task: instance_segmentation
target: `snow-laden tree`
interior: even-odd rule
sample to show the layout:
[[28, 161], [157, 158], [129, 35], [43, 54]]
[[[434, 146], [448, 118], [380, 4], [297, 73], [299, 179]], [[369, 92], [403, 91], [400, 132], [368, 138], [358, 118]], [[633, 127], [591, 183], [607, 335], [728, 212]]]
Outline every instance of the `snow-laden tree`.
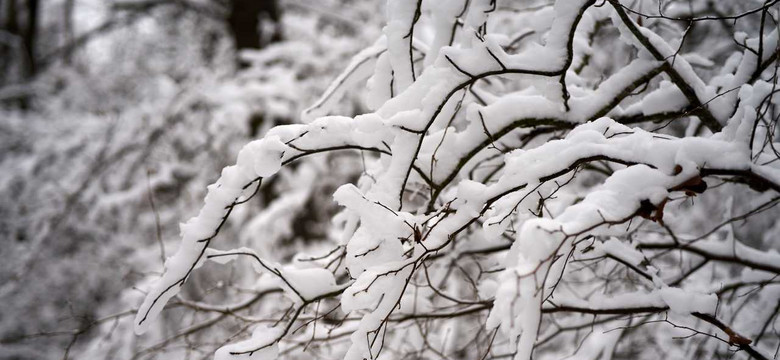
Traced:
[[[780, 200], [780, 155], [777, 131], [778, 1], [676, 1], [562, 0], [535, 4], [479, 0], [388, 0], [385, 28], [374, 44], [358, 53], [298, 124], [277, 126], [239, 151], [235, 165], [224, 168], [219, 179], [210, 186], [199, 214], [181, 225], [180, 247], [165, 263], [165, 273], [151, 285], [133, 320], [135, 331], [181, 340], [183, 349], [217, 348], [215, 359], [336, 358], [350, 359], [531, 359], [777, 358], [780, 345], [780, 245], [776, 206]], [[268, 181], [285, 182], [301, 159], [336, 152], [349, 152], [363, 174], [353, 183], [341, 184], [332, 196], [341, 207], [324, 242], [303, 245], [292, 259], [265, 245], [230, 249], [221, 231]], [[190, 300], [181, 295], [192, 275], [231, 265], [243, 281], [220, 303]], [[265, 219], [252, 230], [277, 240], [273, 228], [296, 219], [298, 198], [318, 182], [316, 176], [309, 182], [289, 184], [289, 191], [267, 207]], [[369, 112], [353, 117], [335, 115], [334, 107], [346, 93], [363, 92]], [[183, 331], [171, 333], [155, 324], [167, 303], [182, 310]], [[232, 321], [221, 338], [187, 340], [190, 333], [226, 318]], [[153, 358], [159, 346], [140, 355]]]

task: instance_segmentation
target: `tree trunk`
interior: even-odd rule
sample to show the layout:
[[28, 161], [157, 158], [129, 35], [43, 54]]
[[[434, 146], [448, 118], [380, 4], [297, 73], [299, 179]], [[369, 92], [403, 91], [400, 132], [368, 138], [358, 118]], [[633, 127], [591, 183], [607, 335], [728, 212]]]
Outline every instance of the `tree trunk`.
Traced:
[[63, 11], [63, 46], [65, 47], [65, 51], [63, 55], [63, 60], [66, 65], [70, 65], [71, 63], [73, 50], [70, 46], [74, 40], [73, 17], [74, 8], [75, 0], [65, 0]]
[[[228, 22], [234, 40], [235, 46], [237, 52], [244, 49], [257, 49], [269, 43], [280, 40], [281, 36], [281, 32], [278, 25], [280, 18], [279, 8], [276, 0], [233, 0]], [[273, 32], [266, 40], [261, 32], [261, 26], [264, 19], [271, 21], [274, 26]]]
[[[0, 68], [2, 71], [0, 74], [0, 86], [4, 85], [14, 80], [13, 71], [15, 54], [14, 53], [18, 46], [14, 46], [14, 43], [9, 41], [0, 42]], [[19, 30], [18, 20], [17, 18], [18, 14], [16, 0], [6, 0], [4, 3], [2, 22], [0, 26], [4, 31], [13, 36], [18, 36]]]
[[27, 21], [25, 25], [24, 33], [22, 34], [23, 38], [24, 48], [26, 60], [25, 63], [25, 78], [28, 79], [32, 78], [36, 74], [35, 54], [35, 50], [37, 30], [38, 16], [39, 0], [27, 0]]

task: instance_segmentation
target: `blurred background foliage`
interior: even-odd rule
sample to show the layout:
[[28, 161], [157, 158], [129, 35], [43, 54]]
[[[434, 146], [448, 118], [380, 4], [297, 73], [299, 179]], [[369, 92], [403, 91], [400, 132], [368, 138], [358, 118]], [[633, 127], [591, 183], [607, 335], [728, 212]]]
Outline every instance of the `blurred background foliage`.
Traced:
[[[142, 346], [129, 329], [110, 329], [111, 340], [97, 330], [96, 321], [107, 314], [133, 310], [143, 293], [131, 287], [159, 274], [165, 254], [171, 255], [178, 244], [178, 225], [197, 211], [208, 185], [218, 178], [221, 168], [234, 162], [239, 148], [274, 125], [299, 122], [299, 113], [314, 102], [353, 54], [373, 42], [381, 32], [382, 7], [379, 1], [345, 0], [306, 1], [244, 0], [1, 0], [0, 7], [0, 259], [0, 359], [132, 358]], [[220, 241], [227, 247], [249, 246], [271, 252], [276, 260], [288, 259], [302, 247], [310, 247], [327, 238], [331, 215], [336, 209], [330, 198], [335, 186], [355, 179], [360, 170], [346, 155], [313, 158], [297, 164], [259, 189], [260, 197], [231, 217]], [[222, 298], [244, 279], [233, 266], [197, 273], [186, 290], [190, 299]], [[361, 105], [350, 93], [340, 102], [340, 114], [360, 113]], [[85, 356], [99, 334], [108, 347]]]

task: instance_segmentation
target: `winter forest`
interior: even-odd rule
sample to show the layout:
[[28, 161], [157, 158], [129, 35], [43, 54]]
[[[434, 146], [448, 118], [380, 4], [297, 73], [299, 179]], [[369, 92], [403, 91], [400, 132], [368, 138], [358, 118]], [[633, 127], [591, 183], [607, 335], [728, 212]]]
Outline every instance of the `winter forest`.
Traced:
[[395, 359], [490, 360], [780, 359], [780, 0], [0, 0], [0, 360], [302, 359], [389, 360]]

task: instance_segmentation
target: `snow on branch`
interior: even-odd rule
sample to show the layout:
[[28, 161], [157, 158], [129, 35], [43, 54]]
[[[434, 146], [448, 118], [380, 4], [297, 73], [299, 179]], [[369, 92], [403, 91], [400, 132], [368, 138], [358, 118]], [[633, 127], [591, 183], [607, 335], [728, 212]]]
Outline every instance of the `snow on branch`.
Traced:
[[[745, 315], [756, 303], [772, 303], [780, 293], [776, 279], [780, 274], [776, 240], [737, 239], [730, 224], [770, 214], [780, 192], [780, 154], [777, 150], [777, 31], [761, 28], [726, 60], [713, 50], [685, 44], [699, 34], [684, 26], [694, 18], [675, 19], [644, 14], [656, 8], [643, 1], [636, 8], [617, 1], [562, 0], [535, 8], [505, 8], [497, 1], [456, 1], [439, 4], [423, 0], [390, 0], [387, 4], [387, 25], [380, 40], [357, 55], [314, 105], [304, 111], [307, 124], [274, 127], [261, 139], [248, 143], [209, 191], [199, 214], [181, 226], [181, 245], [137, 312], [134, 329], [142, 334], [205, 260], [250, 259], [260, 277], [271, 277], [292, 305], [269, 327], [257, 326], [248, 339], [219, 349], [216, 358], [273, 358], [313, 346], [349, 360], [457, 355], [461, 358], [555, 358], [573, 354], [628, 358], [625, 339], [651, 338], [673, 356], [700, 350], [712, 356], [738, 350], [763, 360], [780, 338], [767, 330], [778, 323], [777, 314]], [[341, 185], [332, 196], [342, 209], [334, 220], [333, 251], [312, 260], [309, 269], [283, 264], [251, 249], [219, 250], [219, 231], [234, 209], [248, 201], [266, 179], [285, 173], [285, 166], [313, 155], [338, 151], [358, 152], [363, 171], [357, 181]], [[375, 111], [351, 117], [327, 116], [346, 92], [362, 91], [361, 83], [368, 83], [367, 102]], [[715, 209], [724, 197], [748, 207], [767, 201], [744, 216], [727, 220]], [[731, 291], [754, 285], [750, 299], [727, 297], [710, 286], [711, 282], [729, 283]], [[582, 334], [579, 329], [598, 324], [599, 333]], [[714, 71], [699, 71], [697, 63], [723, 67]], [[776, 7], [766, 6], [755, 13], [776, 14]], [[320, 304], [333, 306], [326, 316], [320, 314]], [[721, 26], [717, 18], [696, 22]], [[718, 225], [700, 237], [705, 224]], [[761, 327], [748, 320], [761, 315]]]

